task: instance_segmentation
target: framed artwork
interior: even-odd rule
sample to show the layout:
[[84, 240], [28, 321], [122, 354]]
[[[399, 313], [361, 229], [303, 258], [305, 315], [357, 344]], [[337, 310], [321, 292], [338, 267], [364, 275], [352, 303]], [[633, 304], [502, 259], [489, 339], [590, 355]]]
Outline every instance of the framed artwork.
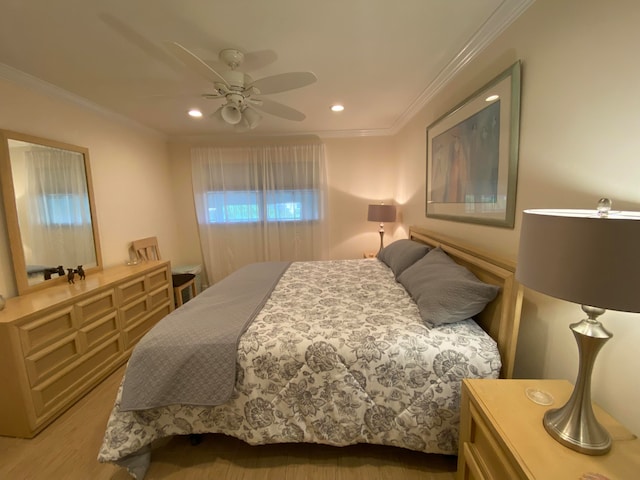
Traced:
[[489, 225], [508, 228], [514, 228], [519, 136], [521, 65], [519, 61], [436, 121], [427, 128], [427, 168], [426, 217]]

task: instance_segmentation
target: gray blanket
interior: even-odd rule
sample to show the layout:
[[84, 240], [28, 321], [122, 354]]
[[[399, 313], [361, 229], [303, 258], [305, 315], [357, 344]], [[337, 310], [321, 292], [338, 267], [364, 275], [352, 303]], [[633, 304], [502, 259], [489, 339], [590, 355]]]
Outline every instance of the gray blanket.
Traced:
[[120, 411], [140, 410], [178, 404], [187, 405], [214, 406], [224, 403], [231, 397], [235, 382], [237, 345], [240, 337], [267, 300], [282, 275], [288, 268], [290, 262], [264, 262], [245, 266], [205, 291], [163, 319], [147, 333], [133, 351], [125, 376]]

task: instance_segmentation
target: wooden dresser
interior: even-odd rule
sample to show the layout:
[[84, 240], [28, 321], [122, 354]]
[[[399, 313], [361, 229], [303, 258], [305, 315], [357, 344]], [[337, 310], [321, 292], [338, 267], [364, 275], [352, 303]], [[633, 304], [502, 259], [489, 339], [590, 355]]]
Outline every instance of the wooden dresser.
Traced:
[[[526, 479], [555, 480], [621, 480], [640, 478], [640, 440], [599, 407], [594, 404], [594, 414], [611, 435], [613, 443], [610, 453], [600, 456], [591, 456], [579, 453], [562, 445], [551, 437], [544, 428], [542, 420], [545, 410], [562, 406], [571, 395], [572, 385], [564, 380], [463, 380], [457, 480], [479, 480], [483, 479], [508, 480]], [[528, 388], [549, 393], [553, 398], [552, 405], [540, 405], [530, 400], [525, 393]]]
[[8, 299], [4, 310], [0, 311], [0, 435], [23, 437], [33, 437], [49, 423], [127, 360], [135, 344], [155, 324], [174, 309], [170, 262], [151, 261], [133, 266], [121, 266], [105, 269], [73, 284], [61, 284], [30, 294]]

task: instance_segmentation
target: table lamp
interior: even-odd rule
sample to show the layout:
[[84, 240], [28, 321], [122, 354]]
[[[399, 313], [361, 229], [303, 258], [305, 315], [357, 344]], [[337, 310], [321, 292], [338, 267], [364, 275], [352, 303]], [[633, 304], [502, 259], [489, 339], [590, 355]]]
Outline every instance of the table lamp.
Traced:
[[384, 222], [394, 222], [396, 219], [396, 207], [393, 205], [373, 204], [368, 206], [368, 221], [372, 221], [379, 222], [380, 246], [379, 251], [383, 249], [384, 226]]
[[611, 437], [594, 416], [591, 400], [591, 376], [597, 353], [612, 335], [597, 319], [608, 309], [640, 313], [640, 212], [610, 211], [611, 203], [609, 199], [601, 199], [596, 210], [525, 210], [523, 214], [516, 278], [524, 285], [545, 294], [582, 305], [587, 318], [570, 325], [578, 346], [579, 354], [579, 368], [573, 392], [564, 406], [545, 412], [543, 426], [553, 438], [570, 449], [589, 455], [603, 455], [611, 449]]

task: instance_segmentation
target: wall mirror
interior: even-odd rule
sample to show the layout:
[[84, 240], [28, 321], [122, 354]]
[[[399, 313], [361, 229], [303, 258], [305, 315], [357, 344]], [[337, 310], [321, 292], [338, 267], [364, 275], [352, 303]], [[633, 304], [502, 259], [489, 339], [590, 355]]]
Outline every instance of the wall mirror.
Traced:
[[93, 271], [102, 269], [102, 263], [91, 179], [88, 149], [63, 143], [14, 132], [0, 130], [1, 141], [0, 162], [0, 177], [10, 244], [17, 287], [20, 295], [63, 282], [67, 282], [68, 269], [76, 269], [80, 264], [88, 276]]

